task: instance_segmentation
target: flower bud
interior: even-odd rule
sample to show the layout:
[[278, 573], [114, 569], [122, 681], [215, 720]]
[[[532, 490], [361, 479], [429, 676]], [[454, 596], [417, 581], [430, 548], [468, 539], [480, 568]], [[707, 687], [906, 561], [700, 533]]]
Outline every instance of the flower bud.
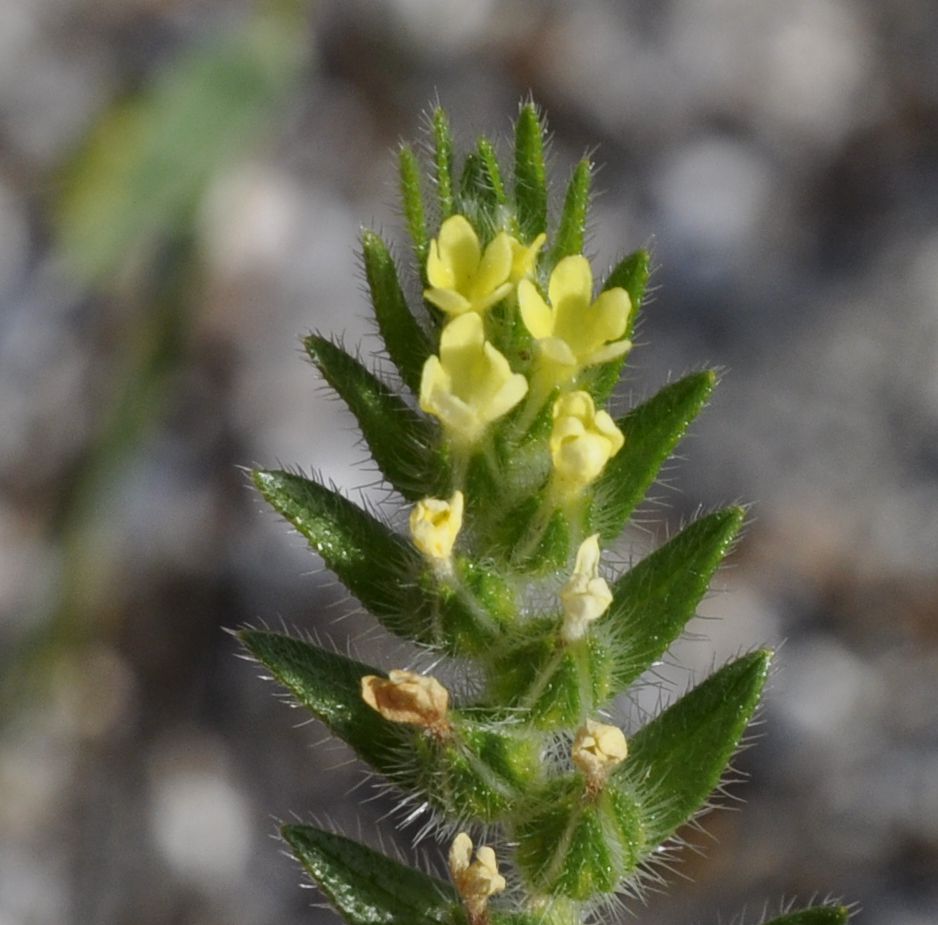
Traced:
[[627, 743], [624, 735], [618, 727], [587, 720], [584, 726], [578, 730], [572, 749], [572, 761], [586, 775], [590, 788], [599, 790], [609, 773], [627, 757], [628, 752]]
[[556, 476], [568, 494], [576, 495], [599, 476], [606, 464], [624, 445], [624, 436], [605, 410], [596, 410], [592, 397], [586, 391], [575, 391], [561, 396], [554, 404], [553, 413], [554, 422], [550, 440], [550, 449]]
[[589, 625], [604, 614], [612, 602], [612, 594], [606, 581], [598, 573], [600, 554], [597, 532], [582, 542], [578, 550], [573, 574], [561, 591], [561, 599], [565, 615], [561, 633], [563, 639], [567, 642], [573, 642], [583, 637]]
[[428, 559], [442, 562], [449, 561], [454, 544], [462, 525], [464, 505], [464, 497], [462, 491], [456, 490], [449, 501], [433, 498], [426, 498], [417, 502], [410, 514], [409, 526], [414, 543], [417, 547]]

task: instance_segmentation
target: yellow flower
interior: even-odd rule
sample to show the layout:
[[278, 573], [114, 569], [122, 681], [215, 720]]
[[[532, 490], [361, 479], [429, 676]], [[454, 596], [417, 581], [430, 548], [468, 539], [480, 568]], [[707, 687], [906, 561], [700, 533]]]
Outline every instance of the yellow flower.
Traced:
[[460, 316], [448, 324], [442, 331], [439, 357], [431, 356], [426, 360], [422, 373], [419, 401], [422, 410], [437, 417], [455, 442], [469, 446], [479, 440], [488, 424], [501, 417], [521, 401], [529, 387], [524, 375], [511, 372], [507, 359], [485, 339], [482, 318], [474, 312]]
[[624, 339], [632, 304], [628, 294], [623, 288], [614, 288], [601, 293], [596, 300], [592, 300], [593, 279], [589, 263], [581, 254], [560, 259], [551, 275], [548, 286], [549, 306], [530, 280], [522, 279], [518, 286], [518, 297], [521, 316], [528, 330], [537, 341], [542, 362], [552, 368], [559, 383], [569, 380], [582, 368], [608, 361], [627, 353], [632, 343]]
[[610, 458], [624, 446], [624, 436], [605, 410], [596, 410], [592, 397], [586, 391], [575, 391], [561, 396], [556, 400], [553, 410], [553, 425], [550, 441], [550, 449], [556, 478], [568, 494], [575, 495], [597, 478]]
[[417, 502], [410, 514], [409, 525], [413, 540], [418, 549], [430, 560], [449, 560], [456, 539], [462, 525], [464, 505], [464, 497], [462, 491], [456, 490], [449, 501], [433, 498], [426, 498]]
[[541, 232], [530, 245], [526, 246], [513, 237], [509, 238], [512, 251], [512, 265], [509, 280], [514, 284], [533, 275], [539, 251], [546, 241], [546, 234]]
[[372, 675], [362, 676], [361, 681], [361, 695], [366, 704], [391, 722], [415, 725], [440, 733], [448, 731], [449, 725], [447, 718], [449, 699], [448, 691], [434, 678], [403, 670], [391, 670], [387, 679]]
[[509, 278], [513, 269], [514, 259], [511, 239], [507, 233], [501, 232], [490, 242], [483, 253], [477, 234], [463, 215], [454, 215], [443, 222], [437, 239], [431, 241], [427, 265], [427, 277], [431, 287], [423, 292], [426, 299], [449, 315], [458, 316], [468, 312], [483, 313], [507, 296], [513, 290]]
[[476, 860], [472, 860], [473, 843], [465, 832], [458, 834], [452, 843], [449, 853], [449, 865], [454, 884], [467, 909], [470, 923], [485, 921], [485, 909], [489, 897], [505, 890], [506, 882], [503, 876], [499, 874], [496, 856], [492, 848], [485, 846], [479, 848], [476, 852]]
[[612, 594], [606, 581], [598, 573], [600, 554], [597, 532], [582, 542], [578, 550], [573, 574], [562, 590], [561, 596], [564, 612], [564, 620], [560, 635], [565, 641], [572, 642], [582, 638], [587, 631], [589, 625], [604, 614], [612, 602]]
[[572, 749], [572, 761], [586, 776], [590, 787], [595, 789], [602, 786], [610, 771], [626, 759], [628, 752], [627, 743], [624, 735], [618, 727], [599, 723], [588, 719], [583, 727], [578, 730]]

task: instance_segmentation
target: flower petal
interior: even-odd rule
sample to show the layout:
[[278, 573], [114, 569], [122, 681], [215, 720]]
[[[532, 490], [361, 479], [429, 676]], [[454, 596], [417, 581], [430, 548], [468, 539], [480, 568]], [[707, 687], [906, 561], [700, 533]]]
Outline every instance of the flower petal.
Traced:
[[511, 272], [512, 264], [512, 251], [510, 237], [504, 232], [500, 232], [487, 246], [478, 267], [471, 284], [471, 295], [472, 299], [483, 298], [506, 282]]
[[538, 348], [542, 357], [549, 362], [564, 366], [577, 367], [577, 358], [566, 341], [558, 337], [547, 337], [538, 340]]
[[518, 285], [518, 300], [522, 319], [529, 333], [535, 338], [545, 338], [553, 335], [554, 319], [553, 313], [534, 285], [530, 280], [524, 279]]
[[[461, 215], [453, 215], [442, 224], [438, 239], [439, 255], [442, 262], [452, 273], [452, 287], [465, 293], [479, 267], [481, 248], [476, 232], [466, 218]], [[430, 279], [431, 284], [438, 285], [434, 280]], [[428, 279], [430, 269], [428, 261]], [[450, 288], [444, 284], [443, 288]]]
[[437, 240], [433, 239], [430, 243], [427, 265], [427, 277], [432, 287], [452, 289], [455, 285], [455, 279], [450, 265], [442, 258]]
[[625, 334], [632, 307], [630, 298], [626, 290], [618, 287], [602, 292], [591, 308], [592, 319], [591, 332], [600, 344], [618, 340]]
[[457, 316], [472, 310], [473, 306], [471, 302], [453, 288], [439, 288], [435, 287], [430, 289], [424, 290], [423, 297], [448, 315]]
[[581, 366], [586, 367], [607, 362], [622, 356], [630, 351], [632, 347], [632, 340], [625, 339], [609, 344], [594, 351], [580, 360]]
[[548, 289], [549, 299], [556, 313], [571, 311], [576, 313], [590, 305], [592, 297], [592, 273], [589, 263], [583, 255], [573, 255], [560, 260], [551, 274]]
[[488, 422], [496, 420], [516, 406], [528, 392], [528, 381], [521, 373], [514, 373], [491, 398], [483, 414]]
[[506, 282], [481, 299], [473, 300], [471, 307], [473, 310], [481, 314], [508, 296], [513, 288], [511, 284]]

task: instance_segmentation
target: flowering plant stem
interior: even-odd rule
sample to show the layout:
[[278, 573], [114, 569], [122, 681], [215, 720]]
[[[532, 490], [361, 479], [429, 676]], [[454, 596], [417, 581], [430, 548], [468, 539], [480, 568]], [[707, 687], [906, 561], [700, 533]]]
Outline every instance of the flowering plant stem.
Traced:
[[[429, 178], [409, 146], [400, 152], [401, 194], [424, 301], [409, 305], [387, 244], [370, 230], [362, 238], [364, 266], [379, 331], [400, 382], [387, 382], [319, 333], [305, 339], [306, 350], [330, 387], [348, 404], [387, 483], [410, 507], [407, 535], [315, 480], [288, 471], [255, 471], [253, 481], [266, 500], [298, 530], [355, 597], [387, 630], [451, 661], [459, 686], [399, 665], [385, 671], [286, 635], [249, 628], [239, 632], [245, 648], [306, 708], [400, 793], [405, 821], [423, 820], [418, 836], [438, 838], [449, 855], [450, 882], [443, 882], [337, 834], [307, 825], [285, 825], [282, 838], [349, 925], [380, 923], [455, 925], [572, 925], [596, 915], [619, 896], [639, 898], [680, 855], [683, 826], [708, 809], [759, 701], [772, 657], [767, 649], [732, 660], [628, 736], [612, 721], [611, 703], [662, 657], [683, 630], [742, 526], [744, 511], [734, 506], [700, 517], [625, 573], [613, 574], [607, 552], [717, 382], [713, 372], [691, 373], [618, 418], [604, 408], [625, 363], [649, 274], [648, 253], [627, 254], [596, 287], [583, 249], [593, 165], [584, 159], [573, 170], [557, 222], [549, 223], [544, 124], [533, 106], [525, 104], [515, 126], [513, 176], [506, 180], [492, 143], [483, 137], [458, 165], [446, 114], [433, 112]], [[849, 911], [835, 903], [776, 917], [776, 925], [833, 925], [845, 922]]]

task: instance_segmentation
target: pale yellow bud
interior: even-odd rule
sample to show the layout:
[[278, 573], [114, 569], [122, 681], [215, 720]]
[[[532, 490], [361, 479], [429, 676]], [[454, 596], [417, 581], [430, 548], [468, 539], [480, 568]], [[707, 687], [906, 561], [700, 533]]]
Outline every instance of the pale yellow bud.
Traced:
[[612, 602], [612, 594], [606, 581], [598, 573], [600, 553], [597, 533], [584, 540], [579, 547], [573, 574], [560, 593], [564, 611], [564, 620], [561, 632], [562, 638], [569, 643], [583, 638], [590, 624], [604, 614]]
[[586, 391], [575, 391], [563, 395], [555, 402], [553, 410], [553, 425], [550, 441], [551, 454], [555, 473], [560, 485], [568, 495], [576, 495], [599, 476], [606, 464], [624, 445], [624, 436], [605, 410], [596, 410], [592, 397]]
[[506, 887], [506, 880], [499, 874], [496, 856], [492, 848], [484, 846], [477, 849], [475, 860], [472, 860], [473, 844], [467, 833], [460, 833], [453, 841], [449, 854], [449, 865], [453, 881], [457, 891], [464, 903], [471, 922], [482, 922], [485, 917], [485, 910], [489, 897], [503, 891]]
[[587, 720], [585, 725], [578, 730], [572, 749], [572, 761], [585, 774], [591, 788], [601, 787], [610, 771], [626, 759], [628, 752], [627, 743], [624, 735], [618, 727]]
[[462, 525], [464, 505], [464, 497], [462, 491], [456, 490], [448, 502], [442, 499], [426, 498], [419, 501], [411, 511], [409, 523], [411, 534], [415, 545], [429, 560], [448, 561]]
[[392, 722], [416, 725], [437, 732], [445, 732], [449, 727], [447, 716], [449, 697], [448, 691], [434, 678], [403, 670], [391, 670], [387, 679], [372, 675], [361, 677], [361, 694], [365, 703]]

